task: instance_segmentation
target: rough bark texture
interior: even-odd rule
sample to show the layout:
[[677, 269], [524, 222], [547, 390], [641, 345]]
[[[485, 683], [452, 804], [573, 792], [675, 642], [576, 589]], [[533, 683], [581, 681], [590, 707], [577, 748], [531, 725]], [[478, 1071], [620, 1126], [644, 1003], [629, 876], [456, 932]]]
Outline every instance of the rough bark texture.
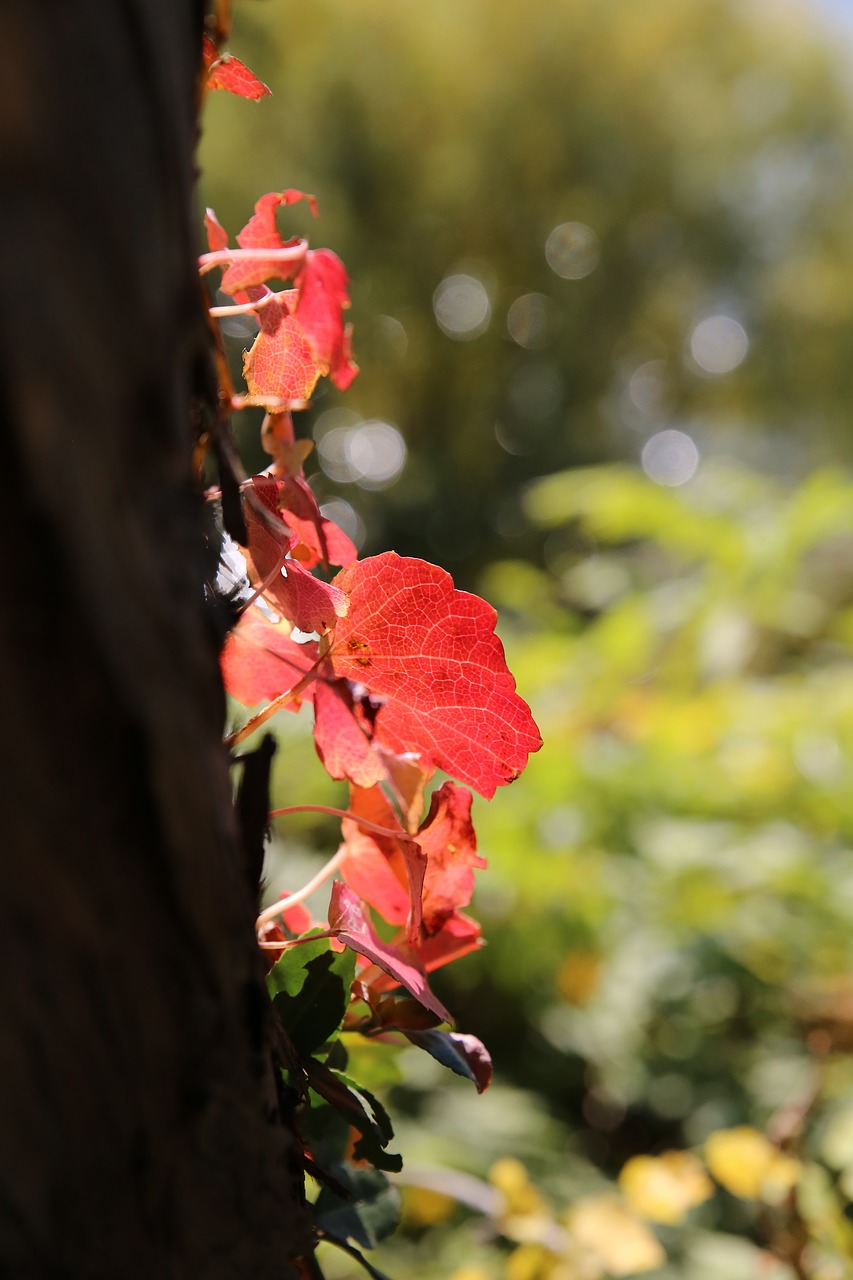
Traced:
[[221, 746], [222, 704], [213, 627], [204, 601], [200, 503], [191, 484], [189, 410], [208, 365], [196, 274], [192, 205], [195, 87], [203, 8], [200, 0], [8, 0], [3, 7], [3, 72], [0, 78], [0, 254], [4, 295], [0, 324], [0, 536], [5, 555], [5, 603], [0, 615], [3, 799], [0, 808], [0, 1275], [14, 1277], [284, 1277], [305, 1229], [294, 1194], [289, 1134], [275, 1121], [275, 1090], [264, 1041], [264, 1007], [252, 931], [253, 903], [239, 867], [227, 761]]

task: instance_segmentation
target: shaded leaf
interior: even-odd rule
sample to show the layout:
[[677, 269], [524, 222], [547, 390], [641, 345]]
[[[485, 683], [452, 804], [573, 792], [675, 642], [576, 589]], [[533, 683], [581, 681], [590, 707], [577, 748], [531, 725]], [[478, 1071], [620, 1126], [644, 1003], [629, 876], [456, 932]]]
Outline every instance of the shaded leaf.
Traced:
[[384, 552], [340, 572], [334, 583], [349, 596], [351, 604], [347, 618], [337, 625], [330, 657], [336, 674], [364, 684], [388, 700], [377, 718], [377, 736], [398, 755], [416, 751], [429, 761], [490, 797], [499, 785], [513, 780], [523, 770], [529, 754], [542, 744], [528, 707], [515, 691], [515, 683], [506, 666], [502, 645], [494, 633], [496, 613], [483, 599], [455, 589], [449, 574], [429, 563]]
[[347, 1200], [324, 1186], [314, 1206], [314, 1219], [317, 1226], [328, 1236], [340, 1241], [352, 1240], [363, 1248], [373, 1248], [394, 1231], [399, 1222], [401, 1202], [399, 1193], [380, 1170], [354, 1167], [338, 1162], [329, 1171], [350, 1195]]
[[404, 1029], [404, 1034], [416, 1046], [423, 1049], [444, 1066], [475, 1083], [478, 1093], [482, 1093], [490, 1084], [492, 1077], [492, 1063], [489, 1053], [479, 1039], [471, 1035], [433, 1030]]
[[339, 1030], [348, 1007], [355, 968], [354, 957], [346, 951], [334, 951], [325, 937], [286, 948], [267, 976], [267, 984], [274, 1006], [297, 1053], [304, 1058], [316, 1053]]
[[402, 1157], [384, 1150], [393, 1135], [393, 1130], [386, 1111], [374, 1096], [351, 1080], [312, 1058], [306, 1065], [307, 1076], [313, 1090], [342, 1115], [362, 1135], [353, 1150], [354, 1158], [367, 1160], [377, 1168], [397, 1173], [402, 1167]]

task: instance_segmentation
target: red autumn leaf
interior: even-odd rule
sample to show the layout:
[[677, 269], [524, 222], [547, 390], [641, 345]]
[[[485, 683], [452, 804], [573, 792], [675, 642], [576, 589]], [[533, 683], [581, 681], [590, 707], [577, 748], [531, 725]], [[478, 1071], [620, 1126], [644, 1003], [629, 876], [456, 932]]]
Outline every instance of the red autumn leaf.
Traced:
[[350, 307], [347, 272], [341, 260], [329, 249], [307, 251], [304, 264], [294, 282], [299, 294], [294, 315], [302, 326], [315, 358], [323, 373], [330, 373], [337, 388], [345, 391], [359, 371], [351, 358], [349, 331], [343, 326], [342, 311]]
[[[261, 251], [267, 249], [279, 250], [286, 247], [296, 247], [299, 243], [298, 239], [284, 241], [277, 227], [276, 212], [281, 207], [306, 199], [316, 217], [317, 211], [314, 197], [293, 189], [280, 192], [267, 193], [256, 202], [253, 215], [236, 237], [240, 249]], [[233, 295], [236, 291], [264, 283], [270, 279], [278, 279], [286, 282], [292, 280], [303, 265], [304, 258], [302, 253], [291, 261], [283, 262], [279, 259], [264, 257], [260, 251], [258, 257], [232, 263], [222, 276], [222, 289]]]
[[529, 754], [542, 745], [528, 706], [515, 691], [515, 681], [506, 666], [502, 645], [494, 632], [496, 612], [481, 598], [455, 589], [449, 573], [426, 562], [385, 552], [341, 571], [333, 582], [351, 599], [347, 617], [337, 624], [330, 655], [335, 674], [363, 684], [387, 700], [377, 719], [376, 738], [396, 754], [419, 752], [422, 758], [491, 797], [497, 786], [512, 781], [524, 768]]
[[353, 543], [339, 526], [322, 516], [315, 497], [307, 482], [298, 476], [288, 476], [279, 482], [277, 503], [286, 523], [304, 546], [313, 554], [309, 557], [300, 555], [301, 562], [308, 568], [320, 562], [346, 567], [357, 562], [357, 551]]
[[228, 248], [229, 238], [227, 233], [219, 222], [212, 208], [207, 208], [205, 212], [204, 223], [206, 230], [209, 249], [212, 252], [218, 252]]
[[382, 758], [371, 747], [372, 727], [366, 720], [361, 708], [354, 702], [350, 683], [342, 680], [322, 681], [315, 690], [315, 718], [314, 735], [316, 750], [327, 772], [335, 779], [351, 779], [362, 787], [369, 787], [385, 778], [385, 768]]
[[417, 838], [427, 859], [423, 890], [423, 921], [427, 935], [436, 934], [456, 908], [466, 906], [470, 901], [474, 886], [474, 868], [485, 869], [486, 861], [476, 852], [476, 838], [470, 815], [472, 799], [471, 793], [451, 782], [446, 782], [433, 794], [429, 813]]
[[403, 986], [422, 1004], [443, 1021], [452, 1022], [451, 1016], [431, 990], [423, 973], [414, 961], [397, 948], [383, 941], [377, 934], [356, 894], [340, 881], [333, 883], [329, 912], [329, 927], [340, 940], [379, 967], [395, 983]]
[[430, 972], [456, 960], [482, 946], [482, 931], [479, 923], [461, 911], [454, 910], [446, 919], [438, 932], [423, 939], [419, 946], [419, 955], [425, 970]]
[[[244, 705], [251, 706], [270, 701], [295, 686], [317, 661], [317, 642], [296, 644], [290, 637], [287, 623], [272, 624], [258, 609], [250, 609], [243, 616], [227, 638], [220, 660], [224, 685], [229, 694]], [[287, 709], [297, 711], [301, 705], [301, 699], [311, 700], [314, 691], [310, 685], [299, 697], [287, 704]]]
[[244, 356], [243, 372], [252, 402], [274, 410], [303, 402], [309, 399], [323, 371], [316, 362], [310, 345], [301, 326], [283, 301], [275, 301], [258, 312], [260, 329], [251, 348]]
[[[400, 839], [382, 835], [361, 826], [355, 820], [348, 818], [341, 824], [347, 854], [340, 870], [345, 882], [389, 923], [401, 925], [409, 923], [409, 941], [419, 938], [424, 878], [427, 867], [426, 856], [418, 839]], [[350, 811], [373, 824], [393, 830], [399, 825], [393, 808], [378, 785], [366, 789], [356, 786], [351, 788]]]
[[221, 55], [211, 38], [205, 34], [203, 38], [203, 62], [207, 72], [206, 87], [212, 90], [223, 90], [250, 100], [257, 100], [265, 96], [271, 96], [271, 90], [247, 67], [238, 59], [226, 53]]
[[290, 623], [303, 632], [324, 632], [347, 612], [348, 605], [346, 595], [338, 588], [314, 577], [295, 560], [285, 558], [295, 542], [295, 537], [285, 524], [277, 505], [280, 481], [258, 475], [244, 491], [244, 510], [249, 539], [248, 556], [258, 586], [262, 586], [265, 595], [272, 599]]
[[[419, 964], [426, 973], [431, 972], [465, 956], [483, 945], [480, 924], [461, 911], [453, 911], [436, 934], [423, 937], [417, 945], [416, 952]], [[394, 984], [385, 972], [369, 979], [371, 988], [377, 992], [390, 990]], [[392, 940], [394, 945], [407, 948], [406, 938], [402, 930]]]

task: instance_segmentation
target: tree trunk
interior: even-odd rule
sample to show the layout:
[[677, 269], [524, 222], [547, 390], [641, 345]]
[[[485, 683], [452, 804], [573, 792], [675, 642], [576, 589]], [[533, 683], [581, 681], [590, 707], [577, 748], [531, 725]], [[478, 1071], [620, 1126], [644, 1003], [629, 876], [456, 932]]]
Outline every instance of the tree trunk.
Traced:
[[0, 78], [0, 252], [5, 300], [0, 321], [0, 533], [7, 561], [5, 606], [0, 612], [3, 798], [0, 837], [0, 1275], [14, 1277], [283, 1277], [305, 1241], [290, 1134], [277, 1120], [275, 1087], [265, 1040], [265, 1005], [253, 932], [254, 901], [240, 869], [227, 762], [221, 743], [223, 710], [215, 633], [205, 601], [201, 505], [191, 478], [190, 409], [210, 366], [194, 261], [193, 166], [196, 82], [204, 6], [199, 0], [8, 0], [3, 7], [3, 72]]

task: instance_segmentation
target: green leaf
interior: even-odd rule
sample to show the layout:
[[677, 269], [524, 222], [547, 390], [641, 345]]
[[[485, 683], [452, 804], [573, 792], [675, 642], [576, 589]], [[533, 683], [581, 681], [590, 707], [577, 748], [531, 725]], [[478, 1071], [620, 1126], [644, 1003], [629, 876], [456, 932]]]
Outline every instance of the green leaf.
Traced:
[[398, 1224], [400, 1215], [400, 1197], [396, 1188], [391, 1186], [384, 1174], [374, 1169], [355, 1168], [340, 1162], [327, 1170], [350, 1192], [350, 1198], [344, 1200], [327, 1187], [323, 1188], [314, 1207], [315, 1222], [325, 1235], [338, 1241], [352, 1240], [364, 1248], [374, 1248], [378, 1242], [391, 1234]]
[[402, 1168], [402, 1157], [384, 1150], [393, 1135], [393, 1129], [386, 1110], [373, 1095], [341, 1073], [333, 1071], [315, 1058], [305, 1065], [310, 1086], [346, 1119], [361, 1135], [353, 1150], [354, 1158], [368, 1160], [378, 1169], [397, 1172]]
[[348, 950], [334, 952], [327, 938], [319, 938], [286, 949], [267, 977], [268, 987], [276, 1011], [298, 1054], [304, 1059], [316, 1053], [340, 1030], [350, 999], [350, 992], [355, 970], [355, 956]]

